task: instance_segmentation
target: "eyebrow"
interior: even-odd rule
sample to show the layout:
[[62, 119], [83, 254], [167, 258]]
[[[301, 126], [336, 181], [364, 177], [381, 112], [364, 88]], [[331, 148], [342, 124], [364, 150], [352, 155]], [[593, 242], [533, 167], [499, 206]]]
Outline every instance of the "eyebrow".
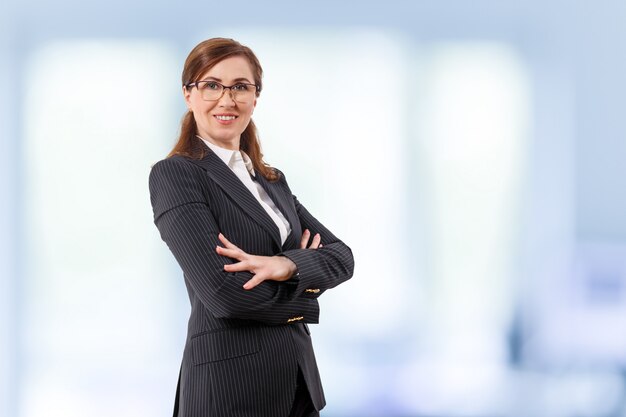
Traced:
[[[236, 83], [239, 82], [243, 82], [252, 83], [250, 80], [244, 77], [240, 77], [235, 79], [232, 81]], [[203, 80], [213, 80], [218, 82], [222, 82], [223, 81], [219, 78], [210, 76], [208, 77], [207, 77]]]

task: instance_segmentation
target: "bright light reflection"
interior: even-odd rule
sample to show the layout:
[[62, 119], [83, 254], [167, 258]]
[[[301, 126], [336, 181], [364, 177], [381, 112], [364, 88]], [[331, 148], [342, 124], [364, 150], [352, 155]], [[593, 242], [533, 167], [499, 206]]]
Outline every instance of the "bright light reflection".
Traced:
[[[518, 234], [516, 214], [519, 209], [520, 182], [523, 172], [529, 106], [528, 87], [523, 66], [513, 51], [504, 44], [435, 44], [421, 55], [425, 61], [420, 83], [422, 96], [416, 119], [420, 153], [417, 157], [428, 166], [421, 171], [428, 176], [428, 194], [423, 197], [429, 206], [427, 221], [430, 225], [429, 248], [431, 273], [428, 302], [432, 322], [428, 334], [424, 334], [424, 356], [416, 362], [399, 386], [410, 410], [435, 415], [489, 415], [498, 412], [507, 364], [506, 334], [510, 325], [513, 302], [515, 248], [513, 238]], [[409, 395], [412, 389], [402, 387], [421, 387], [424, 395]]]

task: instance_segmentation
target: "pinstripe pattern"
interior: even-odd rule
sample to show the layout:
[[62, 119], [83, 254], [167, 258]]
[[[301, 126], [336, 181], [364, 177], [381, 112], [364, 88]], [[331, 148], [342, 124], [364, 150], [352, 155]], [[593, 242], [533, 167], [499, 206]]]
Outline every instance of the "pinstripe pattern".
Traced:
[[[291, 224], [292, 232], [281, 247], [279, 229], [258, 202], [226, 165], [211, 151], [199, 161], [176, 156], [157, 162], [151, 172], [149, 182], [155, 224], [182, 269], [192, 308], [181, 369], [178, 416], [189, 417], [276, 417], [287, 416], [294, 399], [298, 369], [302, 371], [313, 404], [318, 411], [326, 404], [316, 364], [307, 323], [317, 323], [319, 315], [318, 296], [327, 290], [352, 277], [354, 263], [350, 249], [313, 217], [292, 194], [283, 175], [279, 181], [271, 184], [258, 174], [256, 178]], [[247, 292], [241, 286], [253, 276], [250, 272], [228, 273], [223, 270], [223, 265], [234, 261], [217, 255], [215, 248], [219, 243], [217, 236], [220, 232], [246, 252], [259, 255], [283, 254], [293, 260], [298, 268], [298, 276], [282, 283], [267, 281]], [[297, 249], [304, 228], [321, 235], [323, 247], [317, 250]]]
[[298, 374], [296, 393], [296, 397], [293, 404], [288, 417], [319, 417], [319, 412], [315, 410], [310, 398], [301, 370]]

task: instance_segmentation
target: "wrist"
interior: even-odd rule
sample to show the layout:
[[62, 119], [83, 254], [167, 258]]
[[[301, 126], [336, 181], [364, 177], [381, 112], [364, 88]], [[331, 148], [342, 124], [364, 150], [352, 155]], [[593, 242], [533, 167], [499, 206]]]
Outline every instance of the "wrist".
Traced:
[[297, 271], [297, 266], [292, 260], [287, 257], [285, 257], [283, 256], [284, 261], [285, 260], [288, 273], [288, 275], [287, 275], [289, 278], [295, 275]]

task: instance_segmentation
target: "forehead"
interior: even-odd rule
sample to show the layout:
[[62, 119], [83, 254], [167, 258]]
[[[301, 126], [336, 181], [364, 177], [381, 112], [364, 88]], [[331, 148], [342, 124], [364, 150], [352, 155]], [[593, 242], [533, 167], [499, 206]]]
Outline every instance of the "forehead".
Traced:
[[230, 80], [246, 79], [254, 83], [254, 78], [251, 66], [246, 57], [240, 56], [233, 56], [225, 59], [219, 62], [214, 66], [202, 75], [201, 79], [214, 78], [221, 81], [227, 82]]

